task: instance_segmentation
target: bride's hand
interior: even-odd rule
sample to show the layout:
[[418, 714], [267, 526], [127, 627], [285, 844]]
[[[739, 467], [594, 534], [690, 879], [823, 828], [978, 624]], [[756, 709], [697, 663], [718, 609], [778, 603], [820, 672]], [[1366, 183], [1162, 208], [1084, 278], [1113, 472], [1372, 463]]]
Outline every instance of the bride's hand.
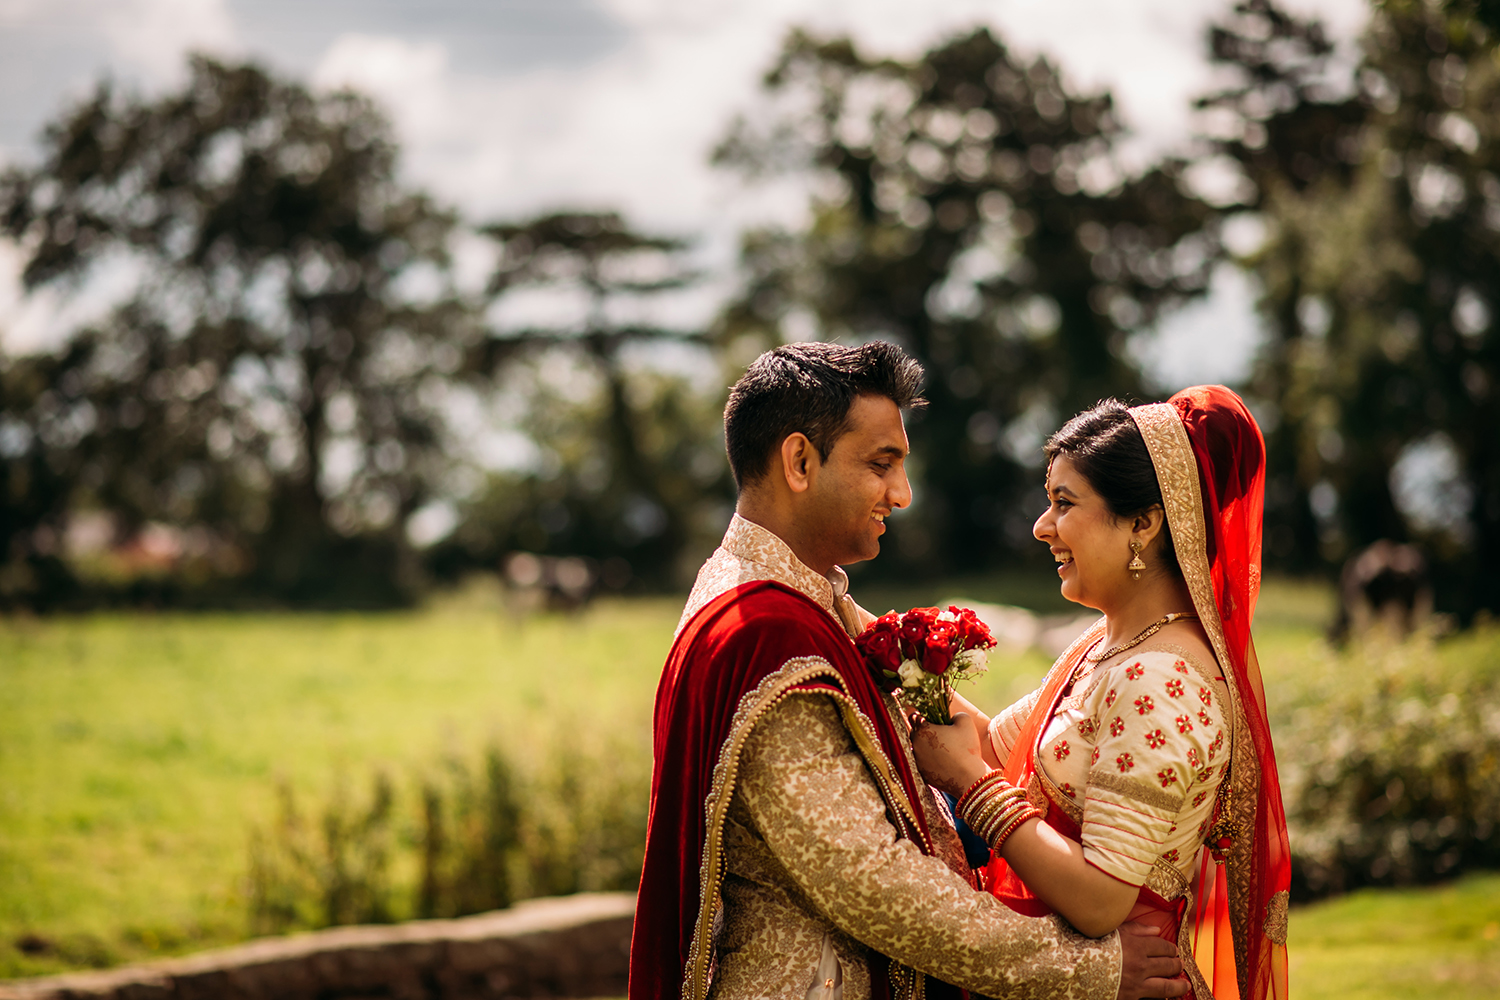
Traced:
[[983, 758], [977, 729], [967, 713], [955, 714], [951, 725], [938, 725], [925, 721], [916, 722], [912, 732], [912, 745], [919, 769], [928, 783], [953, 796], [960, 796], [976, 781], [990, 770]]

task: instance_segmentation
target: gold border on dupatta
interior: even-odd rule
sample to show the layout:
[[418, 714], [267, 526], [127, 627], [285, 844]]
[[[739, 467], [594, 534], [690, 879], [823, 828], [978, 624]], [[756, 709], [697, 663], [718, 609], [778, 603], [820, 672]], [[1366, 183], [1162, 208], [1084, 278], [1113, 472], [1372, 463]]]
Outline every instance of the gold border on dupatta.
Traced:
[[[1230, 774], [1222, 786], [1228, 791], [1225, 801], [1235, 833], [1226, 872], [1230, 898], [1232, 931], [1240, 996], [1248, 996], [1248, 941], [1249, 885], [1260, 774], [1243, 707], [1243, 693], [1238, 689], [1214, 591], [1207, 553], [1207, 528], [1197, 461], [1178, 410], [1169, 403], [1153, 403], [1129, 409], [1150, 452], [1162, 493], [1164, 509], [1181, 569], [1199, 618], [1224, 674], [1232, 708]], [[1195, 962], [1186, 963], [1199, 998], [1211, 996]]]
[[[714, 939], [721, 919], [721, 892], [724, 875], [723, 834], [726, 816], [736, 785], [741, 754], [755, 723], [785, 698], [798, 693], [833, 698], [892, 815], [904, 826], [907, 837], [921, 844], [925, 853], [932, 854], [932, 848], [917, 819], [915, 810], [880, 744], [874, 725], [844, 688], [843, 679], [828, 661], [821, 657], [799, 657], [788, 660], [740, 699], [713, 771], [710, 790], [704, 803], [706, 829], [700, 864], [700, 902], [682, 988], [682, 1000], [705, 1000], [712, 980]], [[922, 997], [925, 977], [913, 972], [913, 988], [900, 990], [899, 1000]], [[798, 691], [796, 686], [814, 680], [827, 681], [839, 690]], [[901, 967], [892, 962], [893, 987], [905, 982], [896, 973]]]

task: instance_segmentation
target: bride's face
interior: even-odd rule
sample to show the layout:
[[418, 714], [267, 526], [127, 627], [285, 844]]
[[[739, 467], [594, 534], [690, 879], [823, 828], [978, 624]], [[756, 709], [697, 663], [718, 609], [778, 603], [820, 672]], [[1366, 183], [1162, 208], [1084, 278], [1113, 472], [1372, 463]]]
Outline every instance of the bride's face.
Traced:
[[1051, 462], [1047, 477], [1048, 507], [1034, 524], [1033, 535], [1048, 546], [1057, 562], [1062, 595], [1071, 601], [1102, 611], [1114, 603], [1114, 598], [1131, 582], [1127, 565], [1130, 560], [1131, 521], [1114, 516], [1105, 503], [1066, 455], [1059, 455]]

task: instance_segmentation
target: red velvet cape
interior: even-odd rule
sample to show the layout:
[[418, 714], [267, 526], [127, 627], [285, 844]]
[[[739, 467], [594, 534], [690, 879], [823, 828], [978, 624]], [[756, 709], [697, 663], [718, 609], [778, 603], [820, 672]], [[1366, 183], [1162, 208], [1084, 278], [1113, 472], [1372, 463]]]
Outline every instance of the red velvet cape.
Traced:
[[[645, 858], [632, 938], [628, 992], [630, 1000], [679, 1000], [701, 901], [700, 873], [707, 826], [705, 807], [715, 767], [741, 701], [769, 675], [796, 657], [822, 657], [833, 670], [795, 685], [793, 689], [846, 694], [874, 725], [881, 745], [915, 812], [921, 831], [901, 830], [924, 848], [930, 842], [919, 803], [916, 778], [911, 772], [879, 690], [848, 636], [823, 609], [806, 596], [773, 581], [756, 581], [731, 589], [700, 610], [678, 636], [668, 656], [657, 693], [654, 721], [654, 764]], [[887, 969], [877, 961], [872, 970], [878, 996], [886, 992]], [[935, 981], [929, 981], [929, 997], [946, 991]]]

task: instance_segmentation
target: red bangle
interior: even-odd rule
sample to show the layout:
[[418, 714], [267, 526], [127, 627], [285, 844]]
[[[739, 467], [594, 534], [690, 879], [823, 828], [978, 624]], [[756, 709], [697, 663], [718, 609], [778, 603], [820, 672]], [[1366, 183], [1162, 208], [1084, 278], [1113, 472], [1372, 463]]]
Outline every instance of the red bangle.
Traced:
[[955, 801], [955, 814], [961, 814], [970, 799], [978, 789], [987, 783], [997, 778], [1001, 783], [1008, 784], [999, 769], [988, 771], [978, 779]]

